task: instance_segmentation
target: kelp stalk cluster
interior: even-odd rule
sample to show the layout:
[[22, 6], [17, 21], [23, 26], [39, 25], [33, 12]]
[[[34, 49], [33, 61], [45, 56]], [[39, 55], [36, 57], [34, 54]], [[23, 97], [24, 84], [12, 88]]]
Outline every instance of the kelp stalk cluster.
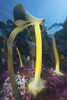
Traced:
[[[21, 4], [20, 4], [16, 5], [16, 7], [14, 9], [14, 10], [16, 14], [16, 10], [19, 9], [19, 11], [22, 13], [20, 14], [24, 13], [26, 18], [27, 21], [28, 19], [28, 23], [29, 22], [33, 25], [34, 25], [35, 32], [36, 44], [36, 61], [35, 72], [35, 76], [30, 82], [28, 85], [28, 91], [34, 95], [34, 96], [38, 95], [36, 94], [41, 91], [44, 87], [44, 83], [41, 79], [40, 77], [41, 73], [42, 59], [42, 43], [41, 36], [40, 25], [43, 26], [44, 24], [45, 19], [35, 18], [37, 17], [32, 16], [29, 12], [25, 10], [23, 5]], [[16, 15], [13, 17], [16, 18]]]
[[[45, 88], [45, 84], [46, 84], [42, 79], [41, 81], [40, 75], [41, 75], [42, 59], [42, 41], [41, 34], [40, 25], [44, 26], [42, 25], [44, 25], [44, 21], [46, 20], [38, 18], [37, 18], [28, 13], [29, 12], [25, 10], [22, 4], [19, 4], [14, 8], [16, 9], [16, 7], [18, 8], [17, 6], [20, 6], [20, 10], [21, 9], [24, 11], [25, 15], [25, 16], [28, 21], [24, 22], [26, 21], [21, 20], [17, 20], [15, 23], [17, 26], [11, 33], [9, 37], [7, 42], [8, 52], [8, 70], [10, 78], [11, 85], [13, 89], [14, 94], [17, 99], [20, 100], [20, 96], [18, 91], [17, 88], [16, 82], [15, 79], [15, 75], [13, 65], [13, 55], [12, 57], [13, 53], [13, 48], [12, 50], [14, 39], [15, 41], [15, 38], [18, 34], [20, 32], [27, 28], [28, 26], [33, 25], [34, 27], [35, 32], [36, 44], [36, 60], [35, 73], [35, 77], [31, 79], [28, 85], [28, 92], [32, 93], [35, 97], [37, 94], [38, 93], [44, 88]], [[52, 40], [54, 55], [55, 56], [56, 68], [54, 72], [55, 74], [59, 76], [63, 76], [63, 73], [60, 72], [59, 65], [59, 58], [57, 50], [54, 36], [52, 36]], [[19, 57], [21, 66], [22, 66], [22, 62], [20, 54], [18, 48], [15, 49], [17, 50]]]

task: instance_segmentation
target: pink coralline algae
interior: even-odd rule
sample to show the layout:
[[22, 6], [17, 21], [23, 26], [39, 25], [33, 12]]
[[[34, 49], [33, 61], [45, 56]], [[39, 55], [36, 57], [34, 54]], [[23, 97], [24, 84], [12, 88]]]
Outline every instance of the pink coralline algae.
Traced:
[[[36, 98], [33, 97], [33, 95], [30, 95], [27, 90], [27, 85], [30, 79], [34, 77], [35, 70], [34, 68], [26, 67], [27, 65], [17, 71], [16, 76], [16, 84], [17, 82], [19, 92], [21, 96], [21, 100], [67, 100], [67, 75], [65, 72], [63, 77], [59, 77], [55, 75], [53, 75], [52, 71], [54, 70], [52, 69], [48, 69], [42, 68], [42, 72], [41, 76], [42, 78], [46, 83], [46, 89], [45, 89], [38, 94]], [[5, 79], [4, 80], [3, 88], [0, 93], [1, 93], [1, 100], [16, 100], [13, 93], [11, 85], [9, 80], [9, 76], [8, 71], [4, 73], [0, 76]]]

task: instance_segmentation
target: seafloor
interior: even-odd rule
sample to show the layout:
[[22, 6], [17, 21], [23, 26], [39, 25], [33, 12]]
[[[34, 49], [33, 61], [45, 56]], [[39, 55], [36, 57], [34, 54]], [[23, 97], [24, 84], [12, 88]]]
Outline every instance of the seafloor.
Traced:
[[[26, 60], [26, 64], [25, 62], [22, 68], [17, 66], [19, 66], [19, 64], [16, 65], [16, 63], [14, 64], [15, 68], [16, 78], [16, 82], [18, 86], [18, 87], [22, 100], [67, 100], [67, 74], [64, 72], [63, 71], [64, 75], [63, 77], [59, 77], [55, 75], [53, 75], [52, 71], [53, 71], [52, 67], [51, 69], [45, 69], [44, 65], [42, 65], [42, 70], [41, 77], [44, 81], [46, 84], [44, 89], [35, 97], [31, 94], [30, 95], [27, 91], [27, 86], [30, 79], [34, 77], [34, 73], [35, 73], [34, 67], [30, 67], [32, 66], [31, 60], [27, 61]], [[9, 79], [9, 75], [7, 69], [7, 64], [6, 62], [1, 66], [6, 70], [2, 70], [0, 74], [0, 100], [16, 100], [13, 93]]]

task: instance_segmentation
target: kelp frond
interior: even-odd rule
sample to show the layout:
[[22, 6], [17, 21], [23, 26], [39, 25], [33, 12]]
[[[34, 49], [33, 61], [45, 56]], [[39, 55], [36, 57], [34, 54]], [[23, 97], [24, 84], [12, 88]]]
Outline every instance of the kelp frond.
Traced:
[[35, 17], [32, 15], [27, 11], [26, 10], [27, 15], [26, 13], [26, 18], [32, 23], [36, 24], [37, 23], [43, 25], [44, 25], [44, 23], [45, 19]]
[[[24, 20], [19, 16], [17, 15], [19, 14], [23, 17], [24, 15], [25, 20], [35, 24], [36, 23], [37, 23], [43, 26], [45, 21], [46, 20], [42, 18], [38, 18], [33, 16], [26, 10], [25, 9], [23, 5], [24, 4], [19, 3], [21, 4], [16, 5], [13, 11], [14, 18], [15, 20], [20, 19]], [[17, 11], [18, 11], [18, 12], [17, 13]], [[16, 18], [16, 16], [17, 16], [17, 17]]]

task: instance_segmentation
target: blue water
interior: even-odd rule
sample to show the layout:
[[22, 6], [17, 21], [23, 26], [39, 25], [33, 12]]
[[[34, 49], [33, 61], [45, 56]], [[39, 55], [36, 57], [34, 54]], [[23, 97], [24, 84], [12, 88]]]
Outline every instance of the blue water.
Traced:
[[[67, 15], [67, 0], [0, 0], [0, 21], [2, 21], [6, 22], [8, 18], [9, 19], [12, 19], [13, 21], [13, 9], [15, 5], [19, 3], [23, 3], [24, 6], [27, 10], [29, 12], [33, 15], [37, 17], [44, 18], [45, 18], [45, 24], [47, 27], [48, 28], [49, 27], [56, 22], [59, 23], [61, 22], [62, 24], [65, 20]], [[63, 27], [58, 27], [60, 28], [54, 28], [47, 32], [50, 33], [51, 33], [51, 34], [58, 30], [62, 28]]]

